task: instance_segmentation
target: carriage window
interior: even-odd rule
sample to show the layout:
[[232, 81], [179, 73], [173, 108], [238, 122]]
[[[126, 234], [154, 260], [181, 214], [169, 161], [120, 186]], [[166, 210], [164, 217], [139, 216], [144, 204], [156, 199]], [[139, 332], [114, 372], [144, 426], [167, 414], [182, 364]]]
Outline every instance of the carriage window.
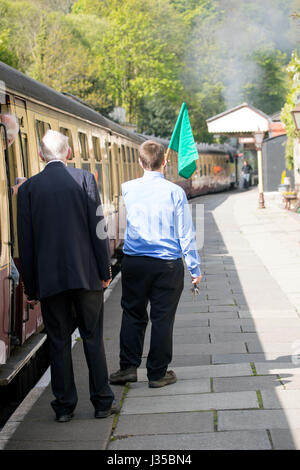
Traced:
[[126, 158], [125, 149], [124, 145], [121, 145], [122, 160], [124, 164], [125, 162], [126, 164]]
[[126, 154], [124, 145], [121, 145], [121, 163], [123, 166], [124, 181], [127, 181], [128, 179], [128, 174], [126, 158]]
[[108, 196], [108, 200], [112, 201], [113, 199], [113, 189], [112, 170], [112, 155], [111, 142], [107, 141], [105, 143], [106, 151], [109, 163], [109, 164], [110, 165], [106, 164], [106, 171], [105, 169], [106, 175], [106, 184], [108, 189], [107, 192]]
[[127, 153], [128, 169], [128, 177], [130, 181], [132, 178], [132, 164], [130, 155], [130, 151], [129, 147], [126, 147]]
[[132, 147], [131, 149], [131, 153], [132, 169], [132, 177], [135, 178], [136, 176], [136, 170], [135, 172], [136, 168], [135, 157], [134, 149]]
[[111, 184], [110, 168], [107, 162], [105, 165], [105, 169], [106, 187], [106, 192], [105, 196], [107, 201], [109, 201], [112, 199], [111, 196]]
[[96, 161], [99, 161], [99, 163], [102, 159], [100, 145], [99, 138], [94, 136], [92, 137], [93, 149]]
[[207, 169], [205, 164], [204, 166], [204, 174], [206, 177], [207, 173]]
[[96, 168], [96, 172], [95, 177], [97, 184], [98, 190], [100, 194], [102, 202], [103, 202], [103, 180], [102, 167], [102, 163], [100, 163], [96, 162], [95, 166]]
[[29, 176], [29, 168], [28, 163], [29, 159], [28, 146], [28, 138], [27, 134], [21, 132], [21, 138], [19, 133], [21, 152], [22, 156], [21, 154], [23, 165], [24, 175], [27, 179]]
[[120, 177], [120, 167], [119, 169], [120, 161], [120, 148], [115, 143], [115, 153], [117, 153], [117, 155], [115, 158], [115, 164], [116, 178], [117, 186], [115, 189], [114, 193], [118, 195], [119, 195], [120, 191], [120, 182], [121, 184]]
[[209, 164], [208, 167], [208, 175], [212, 174], [211, 173], [211, 164]]
[[201, 177], [203, 173], [202, 172], [202, 164], [200, 164], [199, 167], [199, 173]]
[[38, 141], [39, 146], [42, 139], [47, 131], [47, 130], [51, 129], [51, 127], [49, 123], [43, 121], [37, 120], [35, 122], [36, 133]]
[[88, 149], [87, 135], [85, 133], [79, 132], [78, 131], [78, 135], [80, 154], [82, 159], [87, 160], [88, 160], [89, 156]]
[[68, 137], [68, 139], [69, 147], [70, 147], [72, 151], [70, 160], [72, 160], [73, 159], [75, 155], [74, 156], [74, 151], [73, 138], [72, 133], [69, 129], [62, 127], [60, 127], [59, 132]]

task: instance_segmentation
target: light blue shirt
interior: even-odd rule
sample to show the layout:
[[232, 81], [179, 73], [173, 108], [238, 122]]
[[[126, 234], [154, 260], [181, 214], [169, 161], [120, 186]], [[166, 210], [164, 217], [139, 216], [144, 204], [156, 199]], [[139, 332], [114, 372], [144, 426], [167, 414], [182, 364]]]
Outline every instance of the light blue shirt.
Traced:
[[162, 173], [155, 171], [145, 171], [143, 177], [123, 183], [122, 192], [127, 214], [127, 224], [123, 252], [128, 255], [135, 256], [146, 256], [169, 260], [179, 259], [183, 256], [190, 274], [195, 277], [200, 275], [200, 261], [196, 246], [195, 235], [190, 208], [184, 190], [179, 186], [165, 179]]

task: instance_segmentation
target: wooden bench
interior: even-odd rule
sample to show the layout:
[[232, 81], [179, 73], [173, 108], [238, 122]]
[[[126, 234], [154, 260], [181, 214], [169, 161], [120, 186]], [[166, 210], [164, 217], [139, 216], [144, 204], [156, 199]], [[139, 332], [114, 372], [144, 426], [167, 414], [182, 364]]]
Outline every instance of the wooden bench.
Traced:
[[[297, 195], [283, 195], [283, 199], [285, 204], [285, 209], [290, 210], [291, 208], [291, 204], [292, 202], [297, 200], [298, 199]], [[296, 206], [298, 207], [300, 204], [300, 203]]]

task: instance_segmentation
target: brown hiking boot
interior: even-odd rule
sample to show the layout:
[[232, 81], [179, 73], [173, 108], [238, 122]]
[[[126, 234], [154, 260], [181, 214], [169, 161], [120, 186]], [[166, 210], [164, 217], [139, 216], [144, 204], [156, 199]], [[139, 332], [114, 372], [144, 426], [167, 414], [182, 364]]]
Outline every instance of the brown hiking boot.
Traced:
[[128, 382], [137, 382], [137, 368], [134, 366], [132, 366], [128, 368], [123, 370], [119, 370], [116, 372], [111, 374], [110, 377], [110, 384], [115, 385], [124, 385]]
[[176, 374], [171, 370], [170, 370], [166, 372], [165, 376], [158, 380], [153, 381], [149, 381], [149, 387], [152, 388], [157, 388], [172, 384], [176, 382], [177, 380]]

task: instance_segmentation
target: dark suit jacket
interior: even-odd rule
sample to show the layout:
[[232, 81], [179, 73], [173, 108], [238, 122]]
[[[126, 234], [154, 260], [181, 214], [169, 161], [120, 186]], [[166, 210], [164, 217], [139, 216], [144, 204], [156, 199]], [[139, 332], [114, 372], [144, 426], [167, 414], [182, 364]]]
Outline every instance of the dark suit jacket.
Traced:
[[19, 253], [25, 292], [30, 299], [41, 299], [66, 290], [80, 288], [91, 290], [102, 290], [101, 280], [108, 280], [111, 276], [109, 242], [105, 228], [105, 237], [97, 238], [96, 229], [105, 226], [104, 217], [96, 215], [96, 210], [102, 207], [95, 179], [92, 174], [84, 170], [67, 167], [61, 162], [50, 162], [42, 172], [30, 178], [18, 189], [18, 231]]

